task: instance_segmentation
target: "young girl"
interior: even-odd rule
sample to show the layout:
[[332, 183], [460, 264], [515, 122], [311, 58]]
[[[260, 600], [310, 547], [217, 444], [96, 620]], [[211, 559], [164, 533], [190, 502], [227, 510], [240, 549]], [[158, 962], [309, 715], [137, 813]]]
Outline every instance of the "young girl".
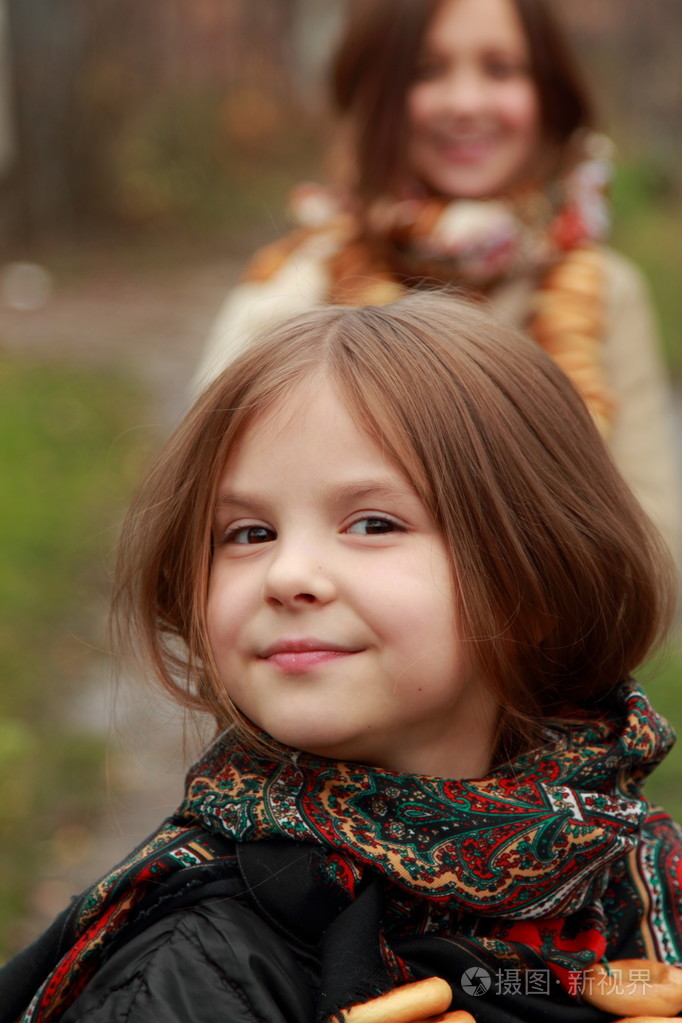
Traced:
[[6, 968], [0, 987], [3, 1020], [163, 1023], [325, 1023], [346, 1013], [349, 1023], [424, 1023], [425, 1019], [486, 1023], [594, 1023], [631, 1014], [676, 1015], [682, 1008], [682, 844], [676, 825], [642, 796], [642, 782], [669, 749], [673, 734], [629, 676], [659, 635], [669, 610], [669, 567], [649, 526], [613, 466], [584, 403], [555, 363], [531, 340], [499, 325], [482, 309], [439, 295], [415, 295], [393, 305], [359, 308], [327, 307], [285, 322], [240, 356], [202, 395], [154, 465], [124, 525], [115, 611], [125, 637], [134, 639], [158, 681], [184, 705], [213, 714], [219, 736], [190, 772], [180, 809], [108, 876], [79, 898], [40, 941]]
[[332, 192], [306, 185], [294, 191], [293, 206], [301, 225], [295, 233], [258, 253], [219, 314], [194, 381], [195, 393], [264, 326], [321, 303], [372, 304], [387, 301], [426, 282], [456, 283], [487, 296], [500, 317], [525, 328], [557, 360], [586, 398], [624, 476], [672, 549], [678, 545], [679, 506], [674, 453], [666, 412], [667, 398], [649, 299], [638, 270], [603, 244], [609, 225], [604, 193], [610, 173], [610, 143], [592, 132], [592, 105], [552, 15], [549, 0], [349, 0], [347, 23], [332, 65], [331, 83], [342, 134], [333, 162], [337, 186]]

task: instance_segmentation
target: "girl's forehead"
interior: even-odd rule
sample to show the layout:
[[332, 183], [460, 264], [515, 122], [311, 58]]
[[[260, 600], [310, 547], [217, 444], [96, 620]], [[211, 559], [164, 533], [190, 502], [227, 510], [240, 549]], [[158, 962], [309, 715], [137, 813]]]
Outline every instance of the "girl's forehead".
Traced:
[[341, 391], [328, 372], [316, 369], [300, 379], [295, 381], [281, 393], [252, 413], [229, 449], [223, 471], [234, 466], [246, 449], [266, 449], [275, 447], [283, 436], [300, 435], [303, 439], [315, 433], [324, 409], [324, 397], [336, 404], [340, 404], [351, 419], [357, 420], [357, 414], [350, 408]]
[[274, 454], [276, 460], [291, 458], [293, 450], [313, 461], [316, 456], [335, 465], [343, 461], [348, 450], [365, 451], [376, 472], [398, 475], [421, 500], [426, 500], [432, 489], [425, 469], [408, 437], [409, 431], [399, 427], [385, 408], [378, 408], [376, 401], [368, 411], [361, 401], [353, 402], [338, 381], [328, 371], [318, 370], [295, 382], [290, 389], [253, 415], [228, 453], [220, 476], [230, 475], [244, 464], [244, 456], [252, 465], [254, 454], [258, 462]]
[[299, 425], [304, 428], [306, 419], [321, 393], [330, 392], [345, 406], [349, 414], [353, 414], [339, 388], [326, 370], [315, 369], [302, 378], [294, 382], [259, 411], [252, 416], [242, 435], [241, 442], [257, 433], [278, 435], [285, 429], [292, 425]]

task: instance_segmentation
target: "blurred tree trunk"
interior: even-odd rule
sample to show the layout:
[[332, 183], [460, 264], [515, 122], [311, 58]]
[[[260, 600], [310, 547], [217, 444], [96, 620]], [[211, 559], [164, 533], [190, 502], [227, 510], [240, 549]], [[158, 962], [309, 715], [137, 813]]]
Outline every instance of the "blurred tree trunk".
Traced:
[[[306, 70], [313, 57], [308, 36], [301, 32], [302, 21], [311, 22], [311, 0], [0, 0], [7, 4], [16, 154], [9, 185], [11, 229], [29, 245], [58, 231], [70, 231], [84, 223], [92, 226], [118, 215], [122, 144], [137, 138], [135, 124], [145, 123], [146, 112], [174, 138], [169, 144], [177, 151], [197, 137], [187, 130], [186, 117], [204, 105], [216, 110], [215, 144], [229, 158], [241, 149], [257, 153], [276, 146], [302, 112], [319, 108], [319, 93]], [[129, 150], [124, 150], [122, 159], [130, 166]], [[324, 23], [318, 10], [312, 23]]]
[[43, 233], [49, 233], [72, 223], [75, 209], [74, 168], [75, 97], [78, 72], [83, 53], [85, 24], [82, 5], [71, 0], [8, 0], [8, 33], [12, 74], [17, 156], [11, 191], [13, 196], [13, 232], [30, 242]]
[[296, 0], [235, 0], [235, 4], [241, 7], [240, 17], [237, 26], [235, 54], [239, 54], [238, 69], [239, 77], [259, 85], [273, 96], [278, 95], [287, 102], [291, 97], [292, 43]]
[[10, 65], [10, 50], [8, 36], [8, 9], [7, 0], [0, 0], [0, 183], [5, 178], [11, 167], [15, 154], [15, 134], [12, 107], [12, 89]]
[[332, 43], [338, 33], [343, 8], [342, 0], [325, 0], [324, 4], [317, 0], [296, 0], [295, 39], [295, 57], [292, 70], [299, 93], [306, 104], [313, 111], [325, 108], [328, 101], [327, 86], [327, 69]]
[[598, 98], [609, 122], [617, 127], [633, 143], [645, 147], [658, 154], [668, 154], [674, 158], [680, 151], [680, 132], [675, 130], [682, 104], [682, 73], [680, 59], [682, 48], [682, 2], [675, 0], [573, 0], [571, 4], [553, 0], [559, 17], [569, 28], [577, 43], [579, 55], [585, 58], [598, 91]]

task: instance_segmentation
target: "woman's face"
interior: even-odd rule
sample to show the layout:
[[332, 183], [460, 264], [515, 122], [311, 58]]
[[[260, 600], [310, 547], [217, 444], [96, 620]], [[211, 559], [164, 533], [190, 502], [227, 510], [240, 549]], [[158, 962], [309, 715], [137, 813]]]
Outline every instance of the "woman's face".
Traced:
[[408, 162], [412, 173], [433, 192], [453, 198], [487, 198], [504, 194], [530, 176], [539, 150], [540, 130], [539, 97], [530, 73], [528, 44], [516, 9], [511, 0], [443, 0], [426, 32], [414, 80], [407, 97], [408, 143]]

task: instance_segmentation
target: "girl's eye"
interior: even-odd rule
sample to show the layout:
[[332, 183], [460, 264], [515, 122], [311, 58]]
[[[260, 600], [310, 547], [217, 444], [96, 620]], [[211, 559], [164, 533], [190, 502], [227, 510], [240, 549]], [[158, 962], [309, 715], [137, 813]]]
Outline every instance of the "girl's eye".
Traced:
[[228, 531], [225, 537], [225, 543], [232, 544], [260, 544], [269, 542], [275, 539], [276, 535], [274, 531], [263, 526], [250, 525], [236, 528]]
[[524, 75], [528, 72], [524, 65], [514, 62], [510, 62], [499, 60], [493, 60], [487, 63], [487, 74], [492, 78], [501, 81]]
[[418, 83], [431, 81], [436, 79], [445, 72], [442, 64], [435, 60], [423, 59], [417, 63], [413, 70], [412, 79], [412, 83]]
[[405, 531], [397, 523], [389, 519], [376, 516], [368, 516], [354, 522], [348, 527], [347, 532], [354, 534], [367, 535], [380, 535], [395, 532], [400, 532]]

